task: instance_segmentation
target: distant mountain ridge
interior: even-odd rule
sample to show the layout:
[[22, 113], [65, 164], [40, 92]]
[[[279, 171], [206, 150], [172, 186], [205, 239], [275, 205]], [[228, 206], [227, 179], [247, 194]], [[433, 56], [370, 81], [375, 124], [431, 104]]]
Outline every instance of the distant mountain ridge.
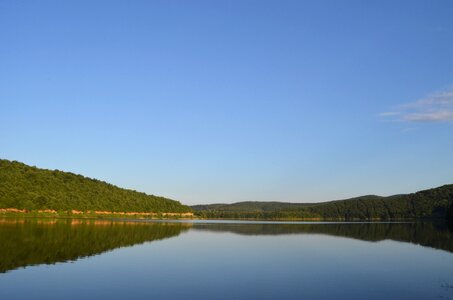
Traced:
[[400, 194], [387, 197], [372, 195], [361, 196], [343, 200], [339, 200], [317, 203], [260, 202], [239, 202], [231, 204], [219, 204], [197, 205], [191, 206], [195, 211], [197, 216], [204, 218], [274, 219], [303, 219], [338, 220], [381, 220], [404, 219], [439, 218], [446, 219], [448, 210], [450, 215], [453, 208], [453, 183], [439, 187], [409, 194]]
[[44, 210], [67, 211], [75, 210], [80, 211], [134, 212], [165, 213], [185, 213], [193, 211], [190, 207], [183, 205], [177, 201], [157, 196], [120, 188], [111, 184], [98, 180], [67, 172], [56, 170], [48, 170], [30, 166], [19, 162], [0, 159], [0, 208], [14, 208], [24, 210]]

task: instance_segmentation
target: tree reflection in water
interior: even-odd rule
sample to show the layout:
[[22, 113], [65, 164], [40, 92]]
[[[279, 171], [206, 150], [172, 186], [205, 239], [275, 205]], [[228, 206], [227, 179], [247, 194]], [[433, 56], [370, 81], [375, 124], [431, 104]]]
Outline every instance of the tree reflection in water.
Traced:
[[227, 232], [244, 235], [322, 234], [356, 239], [373, 242], [384, 240], [391, 240], [410, 243], [445, 250], [453, 253], [453, 236], [451, 224], [426, 222], [408, 223], [306, 223], [302, 224], [243, 222], [214, 223], [206, 222], [155, 222], [69, 219], [0, 219], [0, 273], [23, 267], [40, 264], [53, 264], [59, 262], [73, 261], [83, 257], [91, 256], [115, 249], [175, 237], [188, 230], [219, 232]]
[[190, 224], [178, 223], [159, 223], [129, 222], [102, 220], [58, 219], [0, 219], [0, 272], [4, 272], [21, 267], [40, 264], [53, 264], [57, 262], [73, 261], [79, 258], [95, 255], [121, 247], [125, 247], [148, 242], [155, 241], [177, 236], [190, 228]]

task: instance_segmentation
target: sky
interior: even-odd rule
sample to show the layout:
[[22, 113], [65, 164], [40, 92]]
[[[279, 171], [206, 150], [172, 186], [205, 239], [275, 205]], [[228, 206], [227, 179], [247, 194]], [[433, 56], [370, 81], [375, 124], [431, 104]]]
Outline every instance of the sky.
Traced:
[[189, 204], [247, 201], [317, 202], [369, 194], [387, 195], [412, 192], [453, 182], [453, 2], [448, 0], [404, 1], [284, 1], [243, 0], [231, 1], [112, 1], [91, 0], [63, 1], [4, 0], [0, 2], [0, 158], [19, 161], [42, 168], [64, 170], [113, 183], [118, 186], [164, 196]]

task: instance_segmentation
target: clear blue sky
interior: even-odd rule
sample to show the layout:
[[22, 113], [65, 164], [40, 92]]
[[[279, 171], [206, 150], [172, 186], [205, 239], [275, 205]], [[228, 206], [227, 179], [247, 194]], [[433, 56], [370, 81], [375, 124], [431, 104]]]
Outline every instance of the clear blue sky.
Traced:
[[443, 1], [246, 1], [21, 1], [5, 0], [0, 2], [0, 157], [46, 168], [70, 171], [110, 182], [119, 186], [173, 198], [188, 204], [252, 200], [308, 202], [337, 199], [364, 194], [385, 195], [415, 191], [453, 182], [453, 1]]

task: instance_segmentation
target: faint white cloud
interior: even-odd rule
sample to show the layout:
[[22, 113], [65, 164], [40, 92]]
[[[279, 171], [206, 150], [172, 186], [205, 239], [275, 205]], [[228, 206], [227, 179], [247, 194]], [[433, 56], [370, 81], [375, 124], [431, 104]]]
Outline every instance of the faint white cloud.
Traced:
[[404, 116], [404, 120], [409, 121], [418, 122], [416, 121], [425, 122], [436, 122], [449, 121], [453, 121], [453, 110], [440, 110], [438, 111], [431, 112], [425, 113], [411, 113], [407, 114]]
[[392, 121], [415, 122], [453, 122], [453, 90], [448, 90], [432, 94], [424, 98], [418, 100], [414, 102], [401, 105], [395, 108], [395, 110], [381, 113], [379, 115], [383, 120]]
[[388, 112], [383, 112], [378, 115], [381, 117], [387, 117], [399, 115], [399, 113], [398, 112], [394, 112], [390, 111]]

